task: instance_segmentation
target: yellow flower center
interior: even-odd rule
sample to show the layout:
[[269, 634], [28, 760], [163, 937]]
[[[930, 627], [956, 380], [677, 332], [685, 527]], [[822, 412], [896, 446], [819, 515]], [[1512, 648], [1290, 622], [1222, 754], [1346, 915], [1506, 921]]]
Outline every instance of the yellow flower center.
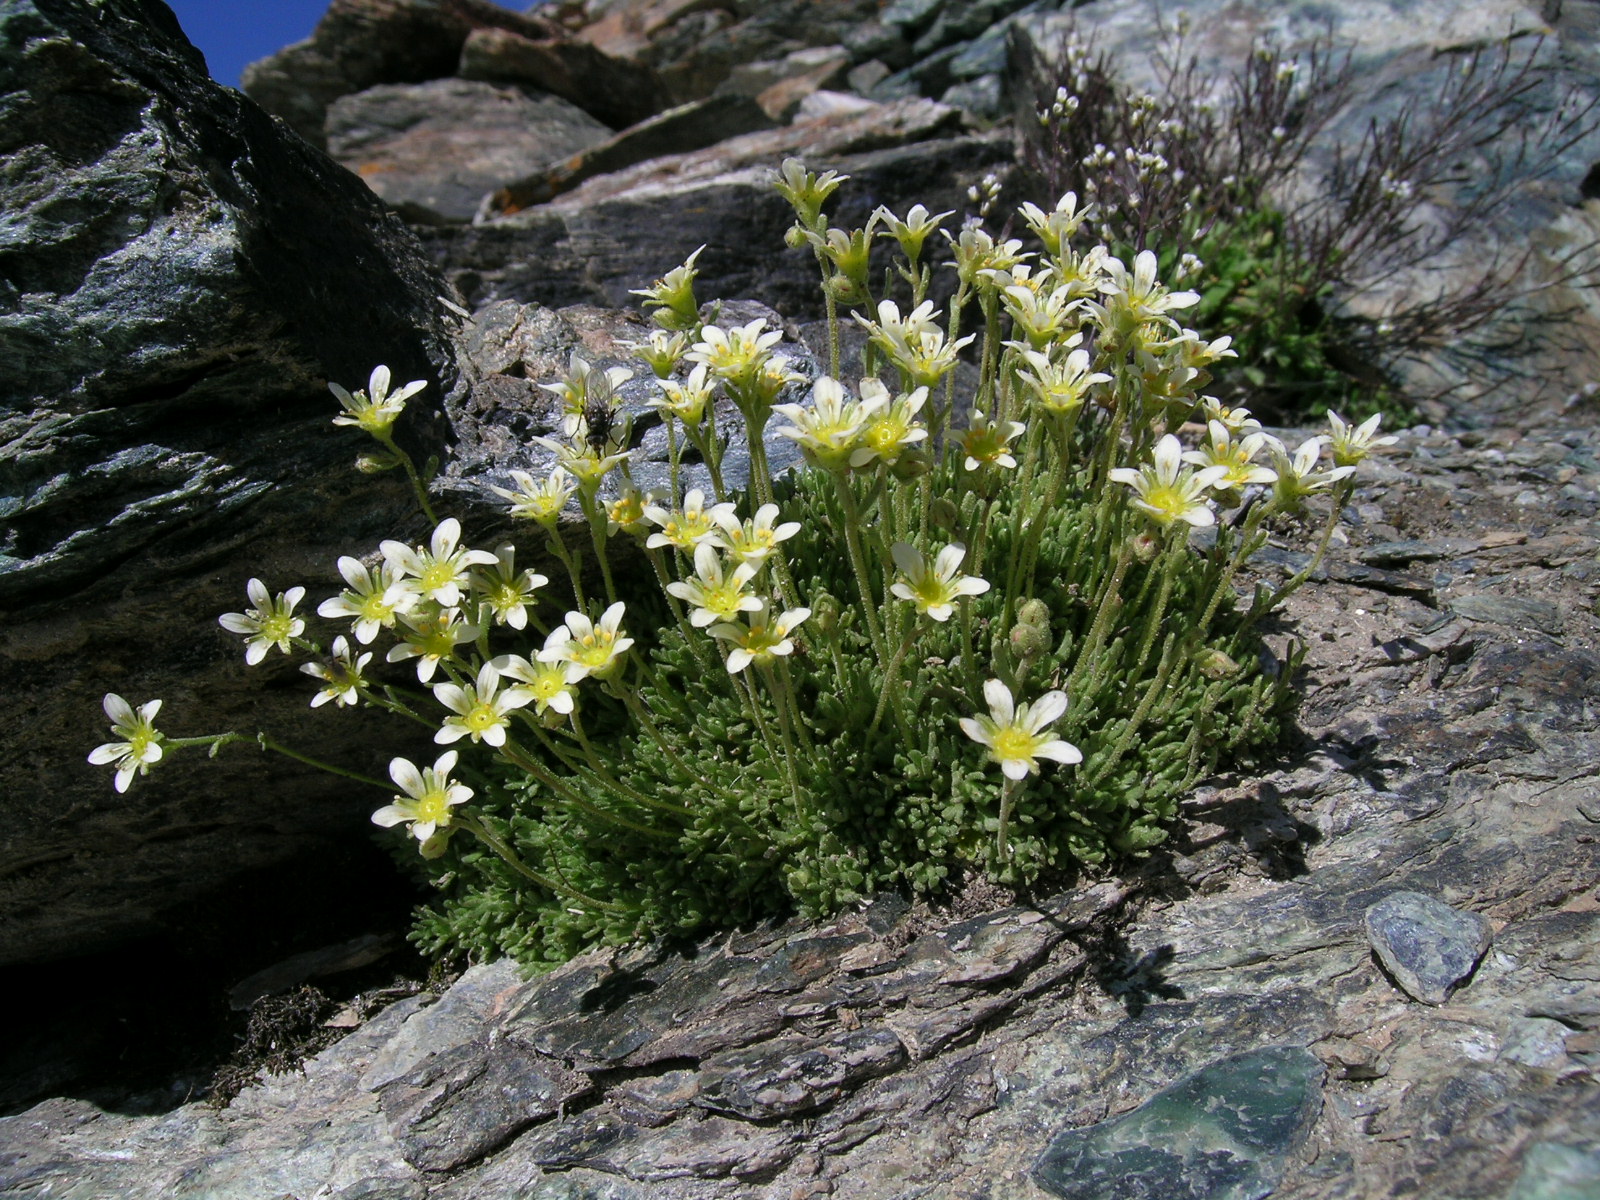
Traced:
[[878, 418], [865, 432], [864, 439], [867, 445], [877, 453], [882, 454], [899, 446], [910, 431], [909, 423], [902, 418], [894, 415]]
[[260, 622], [260, 635], [268, 641], [277, 642], [287, 641], [292, 635], [293, 619], [289, 614], [274, 612], [263, 617]]
[[998, 730], [991, 741], [996, 757], [1003, 761], [1010, 760], [1032, 760], [1037, 743], [1037, 737], [1019, 728], [1013, 726]]
[[450, 806], [444, 789], [437, 787], [429, 790], [416, 800], [415, 808], [418, 822], [431, 822], [442, 826], [450, 823]]
[[743, 591], [728, 584], [706, 589], [703, 595], [703, 606], [718, 616], [731, 619], [738, 613]]
[[419, 582], [424, 592], [430, 592], [442, 588], [456, 579], [456, 570], [448, 561], [435, 561], [428, 564], [419, 576]]
[[410, 640], [412, 645], [425, 657], [438, 658], [447, 657], [453, 653], [455, 643], [449, 632], [442, 630], [419, 633]]
[[360, 618], [365, 619], [376, 620], [382, 622], [387, 622], [393, 614], [393, 605], [384, 601], [382, 594], [374, 593], [362, 598], [359, 606]]
[[1191, 502], [1182, 491], [1173, 486], [1159, 484], [1150, 488], [1143, 498], [1152, 509], [1157, 510], [1158, 519], [1165, 523], [1176, 520], [1191, 507]]
[[480, 734], [500, 724], [502, 718], [490, 705], [480, 702], [471, 709], [462, 717], [462, 723], [471, 733]]

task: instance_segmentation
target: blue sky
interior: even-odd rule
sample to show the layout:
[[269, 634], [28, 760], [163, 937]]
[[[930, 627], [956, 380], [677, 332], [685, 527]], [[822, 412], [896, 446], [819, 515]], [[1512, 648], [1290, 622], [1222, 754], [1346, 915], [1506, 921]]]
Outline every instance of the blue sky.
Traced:
[[167, 0], [189, 39], [204, 53], [213, 78], [224, 85], [237, 87], [244, 65], [269, 55], [291, 43], [307, 38], [330, 0]]

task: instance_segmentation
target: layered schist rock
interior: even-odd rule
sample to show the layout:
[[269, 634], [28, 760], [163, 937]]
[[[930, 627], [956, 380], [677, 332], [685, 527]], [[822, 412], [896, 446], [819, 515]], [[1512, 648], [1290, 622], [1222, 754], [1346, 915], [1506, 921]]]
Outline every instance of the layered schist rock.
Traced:
[[[151, 927], [163, 910], [254, 865], [285, 860], [335, 827], [349, 836], [352, 796], [293, 770], [266, 796], [250, 757], [191, 775], [177, 764], [172, 787], [119, 795], [83, 757], [104, 735], [101, 694], [164, 698], [169, 732], [215, 732], [275, 715], [299, 721], [304, 698], [279, 701], [242, 673], [238, 648], [215, 627], [217, 613], [244, 607], [244, 582], [255, 574], [282, 590], [314, 564], [399, 526], [406, 509], [400, 489], [355, 477], [351, 438], [330, 426], [329, 378], [357, 387], [381, 356], [400, 378], [430, 382], [405, 436], [437, 444], [441, 430], [429, 423], [458, 377], [441, 281], [409, 231], [358, 182], [237, 94], [214, 84], [163, 4], [141, 0], [26, 0], [6, 6], [0, 30], [0, 142], [6, 161], [0, 180], [0, 504], [0, 692], [12, 700], [0, 715], [0, 793], [6, 797], [4, 915], [0, 922], [0, 963], [77, 953]], [[324, 751], [351, 744], [336, 721], [306, 732]]]

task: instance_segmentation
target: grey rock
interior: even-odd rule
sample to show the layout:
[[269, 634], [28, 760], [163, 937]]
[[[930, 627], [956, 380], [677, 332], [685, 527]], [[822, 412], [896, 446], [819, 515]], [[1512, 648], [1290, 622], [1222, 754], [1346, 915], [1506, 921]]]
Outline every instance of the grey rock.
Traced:
[[658, 159], [593, 179], [547, 204], [467, 228], [418, 230], [448, 276], [475, 308], [504, 298], [556, 308], [581, 303], [633, 307], [632, 290], [648, 286], [703, 245], [696, 293], [708, 298], [755, 296], [786, 316], [821, 312], [813, 259], [781, 248], [784, 231], [793, 223], [793, 212], [769, 184], [776, 167], [789, 154], [842, 170], [854, 179], [836, 204], [835, 223], [861, 225], [879, 202], [902, 212], [919, 200], [934, 211], [963, 208], [966, 188], [1011, 159], [1009, 138], [945, 136], [960, 125], [960, 111], [925, 100], [886, 105], [861, 113], [744, 135], [706, 150]]
[[382, 85], [339, 98], [327, 109], [326, 139], [329, 155], [361, 177], [371, 189], [409, 221], [417, 223], [466, 223], [474, 217], [485, 194], [505, 183], [607, 141], [614, 132], [568, 101], [547, 93], [458, 79], [446, 79], [417, 84]]
[[481, 1159], [527, 1127], [561, 1112], [566, 1104], [589, 1093], [595, 1086], [588, 1076], [573, 1071], [514, 1042], [468, 1042], [433, 1055], [405, 1075], [387, 1082], [378, 1089], [380, 1104], [408, 1163], [427, 1171], [444, 1171]]
[[563, 162], [549, 160], [537, 171], [505, 179], [485, 197], [475, 217], [479, 222], [509, 215], [548, 201], [596, 176], [617, 172], [646, 161], [701, 150], [740, 135], [770, 128], [774, 122], [753, 98], [737, 94], [722, 94], [675, 107], [623, 130]]
[[876, 15], [876, 0], [772, 0], [758, 5], [708, 11], [695, 7], [655, 34], [640, 57], [654, 67], [675, 102], [681, 103], [705, 97], [720, 87], [739, 66], [759, 61], [777, 59], [807, 47], [830, 46], [844, 43], [845, 31]]
[[467, 35], [479, 28], [500, 28], [535, 40], [561, 36], [560, 28], [537, 16], [516, 13], [487, 0], [333, 0], [309, 38], [244, 68], [242, 90], [265, 110], [284, 119], [299, 134], [314, 145], [323, 145], [325, 111], [337, 98], [381, 84], [426, 82], [455, 74]]
[[218, 613], [243, 608], [245, 580], [257, 574], [283, 589], [314, 562], [324, 565], [381, 526], [398, 527], [410, 507], [390, 480], [361, 483], [348, 466], [357, 446], [332, 426], [327, 379], [362, 387], [375, 363], [386, 360], [399, 380], [428, 380], [400, 434], [417, 448], [440, 437], [438, 408], [457, 375], [441, 280], [410, 234], [364, 187], [235, 92], [216, 86], [162, 4], [29, 0], [5, 8], [0, 74], [4, 108], [0, 312], [0, 609], [0, 688], [35, 699], [0, 716], [0, 788], [7, 797], [8, 892], [0, 962], [84, 952], [113, 938], [159, 927], [159, 913], [250, 867], [318, 851], [330, 829], [355, 830], [361, 805], [343, 789], [290, 775], [271, 822], [262, 822], [254, 755], [217, 763], [200, 786], [181, 759], [162, 773], [175, 789], [114, 794], [106, 773], [81, 762], [102, 732], [101, 694], [126, 689], [134, 702], [162, 695], [165, 732], [213, 732], [271, 718], [307, 752], [337, 758], [352, 747], [338, 719], [308, 727], [303, 696], [263, 703], [259, 679], [243, 681], [238, 646], [214, 625]]
[[1441, 1004], [1469, 977], [1488, 948], [1492, 935], [1489, 922], [1478, 914], [1461, 912], [1430, 896], [1415, 892], [1395, 891], [1367, 909], [1364, 918], [1367, 935], [1380, 962], [1408, 994], [1428, 1004]]
[[1552, 602], [1523, 597], [1510, 597], [1481, 594], [1456, 596], [1451, 599], [1450, 608], [1456, 615], [1477, 621], [1491, 622], [1522, 629], [1547, 630], [1556, 626], [1559, 620], [1559, 609]]
[[1506, 1194], [1505, 1200], [1576, 1200], [1600, 1195], [1600, 1154], [1591, 1147], [1542, 1142], [1530, 1147], [1523, 1161], [1522, 1169], [1512, 1190]]
[[647, 66], [616, 59], [589, 43], [568, 38], [533, 39], [507, 29], [482, 26], [472, 31], [463, 43], [459, 69], [460, 78], [526, 84], [567, 99], [611, 128], [623, 128], [647, 119], [669, 105], [662, 84]]
[[942, 103], [958, 107], [984, 120], [999, 120], [1004, 114], [1001, 76], [996, 73], [965, 80], [948, 87], [940, 98]]
[[1275, 1046], [1230, 1057], [1194, 1073], [1126, 1115], [1096, 1125], [1059, 1134], [1033, 1169], [1034, 1180], [1055, 1195], [1073, 1200], [1257, 1200], [1273, 1192], [1284, 1172], [1287, 1159], [1305, 1138], [1321, 1107], [1322, 1064], [1303, 1047]]

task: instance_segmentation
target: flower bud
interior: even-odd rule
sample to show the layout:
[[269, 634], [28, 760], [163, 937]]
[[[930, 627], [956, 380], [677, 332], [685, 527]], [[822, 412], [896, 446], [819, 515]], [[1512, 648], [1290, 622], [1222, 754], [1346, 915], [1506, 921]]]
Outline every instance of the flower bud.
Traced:
[[1021, 605], [1018, 611], [1018, 622], [1034, 627], [1043, 631], [1049, 631], [1049, 608], [1042, 599], [1032, 598]]
[[451, 836], [455, 832], [454, 828], [449, 827], [437, 828], [434, 833], [419, 845], [419, 852], [424, 859], [433, 860], [440, 858], [445, 854]]
[[926, 474], [932, 469], [932, 464], [927, 454], [917, 449], [907, 449], [902, 451], [890, 469], [895, 478], [902, 481], [908, 481]]
[[797, 224], [790, 227], [784, 235], [785, 245], [792, 249], [799, 249], [805, 246], [808, 240], [806, 229]]
[[1140, 563], [1147, 564], [1151, 562], [1160, 554], [1161, 546], [1159, 539], [1148, 533], [1139, 533], [1130, 540], [1134, 556]]
[[851, 307], [864, 303], [870, 298], [864, 290], [857, 282], [842, 274], [835, 274], [826, 281], [826, 290], [838, 303]]
[[831, 634], [837, 627], [841, 612], [840, 602], [829, 593], [822, 593], [812, 600], [810, 626], [824, 634]]
[[1213, 648], [1200, 655], [1196, 664], [1198, 671], [1207, 678], [1214, 680], [1222, 680], [1236, 675], [1240, 669], [1239, 664], [1222, 650]]
[[1009, 637], [1010, 648], [1020, 661], [1029, 662], [1042, 657], [1050, 648], [1048, 631], [1037, 625], [1020, 622], [1010, 630]]
[[955, 503], [946, 497], [940, 497], [932, 502], [930, 509], [930, 518], [932, 523], [940, 528], [953, 531], [958, 528], [960, 521], [959, 511]]
[[395, 469], [401, 465], [400, 460], [393, 454], [386, 451], [375, 451], [360, 455], [356, 460], [355, 466], [358, 471], [364, 474], [373, 475]]

